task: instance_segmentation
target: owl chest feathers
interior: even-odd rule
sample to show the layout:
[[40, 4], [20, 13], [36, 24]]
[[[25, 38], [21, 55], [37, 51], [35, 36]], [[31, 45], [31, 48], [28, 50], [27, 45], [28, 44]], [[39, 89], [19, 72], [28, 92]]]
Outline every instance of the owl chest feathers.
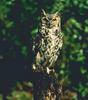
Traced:
[[40, 33], [42, 37], [39, 43], [39, 48], [36, 59], [39, 60], [41, 61], [39, 62], [45, 61], [43, 62], [47, 62], [45, 63], [44, 64], [42, 63], [44, 65], [42, 66], [47, 66], [47, 63], [49, 64], [48, 66], [51, 67], [53, 64], [53, 62], [54, 64], [57, 59], [59, 54], [59, 50], [62, 46], [63, 43], [61, 41], [63, 40], [59, 38], [59, 34], [55, 32], [58, 32], [58, 29], [56, 27], [53, 29], [48, 29], [42, 30], [44, 31]]
[[[47, 49], [47, 51], [49, 50], [49, 51], [52, 51], [53, 52], [53, 49], [57, 49], [63, 46], [62, 45], [63, 43], [61, 42], [62, 41], [62, 36], [60, 36], [60, 33], [58, 29], [58, 27], [54, 27], [53, 29], [47, 29], [47, 28], [43, 28], [40, 34], [41, 34], [42, 37], [40, 42], [40, 46], [42, 46], [40, 47], [41, 48], [41, 47], [45, 47]], [[59, 33], [59, 34], [58, 33]], [[55, 51], [55, 50], [54, 50]]]

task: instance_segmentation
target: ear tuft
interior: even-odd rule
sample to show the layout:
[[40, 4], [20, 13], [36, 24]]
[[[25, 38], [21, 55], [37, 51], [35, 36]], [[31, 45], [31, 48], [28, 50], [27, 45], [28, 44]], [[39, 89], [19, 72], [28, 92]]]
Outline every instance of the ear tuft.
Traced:
[[55, 14], [55, 16], [61, 16], [61, 14], [57, 11]]
[[45, 10], [42, 9], [42, 15], [46, 16], [46, 14]]

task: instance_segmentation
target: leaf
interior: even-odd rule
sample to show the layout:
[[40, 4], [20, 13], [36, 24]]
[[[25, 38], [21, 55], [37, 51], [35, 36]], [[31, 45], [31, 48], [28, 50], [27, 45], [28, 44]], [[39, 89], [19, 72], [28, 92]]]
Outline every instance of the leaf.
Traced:
[[80, 67], [80, 71], [82, 75], [83, 74], [87, 73], [87, 71], [84, 67]]
[[11, 28], [13, 26], [13, 22], [11, 21], [5, 21], [6, 28]]
[[35, 37], [38, 32], [38, 28], [34, 28], [36, 29], [33, 29], [32, 33], [31, 31], [32, 37]]
[[81, 30], [82, 28], [80, 23], [75, 20], [76, 19], [71, 18], [70, 21], [74, 26], [75, 24], [75, 27]]
[[22, 55], [27, 56], [28, 52], [28, 48], [26, 46], [22, 46], [21, 49], [21, 51]]

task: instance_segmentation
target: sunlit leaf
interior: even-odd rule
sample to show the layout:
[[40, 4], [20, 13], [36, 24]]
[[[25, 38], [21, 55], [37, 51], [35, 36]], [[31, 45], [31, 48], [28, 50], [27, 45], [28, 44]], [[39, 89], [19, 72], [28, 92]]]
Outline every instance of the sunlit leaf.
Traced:
[[37, 27], [36, 29], [34, 29], [31, 33], [34, 38], [38, 32], [38, 31]]
[[83, 67], [80, 67], [80, 71], [83, 75], [84, 74], [88, 71]]
[[87, 33], [88, 33], [88, 26], [85, 26], [84, 32]]
[[11, 28], [13, 24], [13, 22], [11, 21], [6, 21], [5, 24], [6, 24], [6, 28]]

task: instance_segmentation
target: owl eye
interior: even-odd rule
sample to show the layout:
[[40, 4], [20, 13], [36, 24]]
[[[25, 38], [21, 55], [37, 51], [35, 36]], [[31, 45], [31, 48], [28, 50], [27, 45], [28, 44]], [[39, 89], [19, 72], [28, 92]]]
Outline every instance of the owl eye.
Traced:
[[44, 17], [45, 18], [42, 18], [43, 21], [47, 21], [48, 19]]
[[56, 21], [56, 18], [54, 18], [53, 21]]

